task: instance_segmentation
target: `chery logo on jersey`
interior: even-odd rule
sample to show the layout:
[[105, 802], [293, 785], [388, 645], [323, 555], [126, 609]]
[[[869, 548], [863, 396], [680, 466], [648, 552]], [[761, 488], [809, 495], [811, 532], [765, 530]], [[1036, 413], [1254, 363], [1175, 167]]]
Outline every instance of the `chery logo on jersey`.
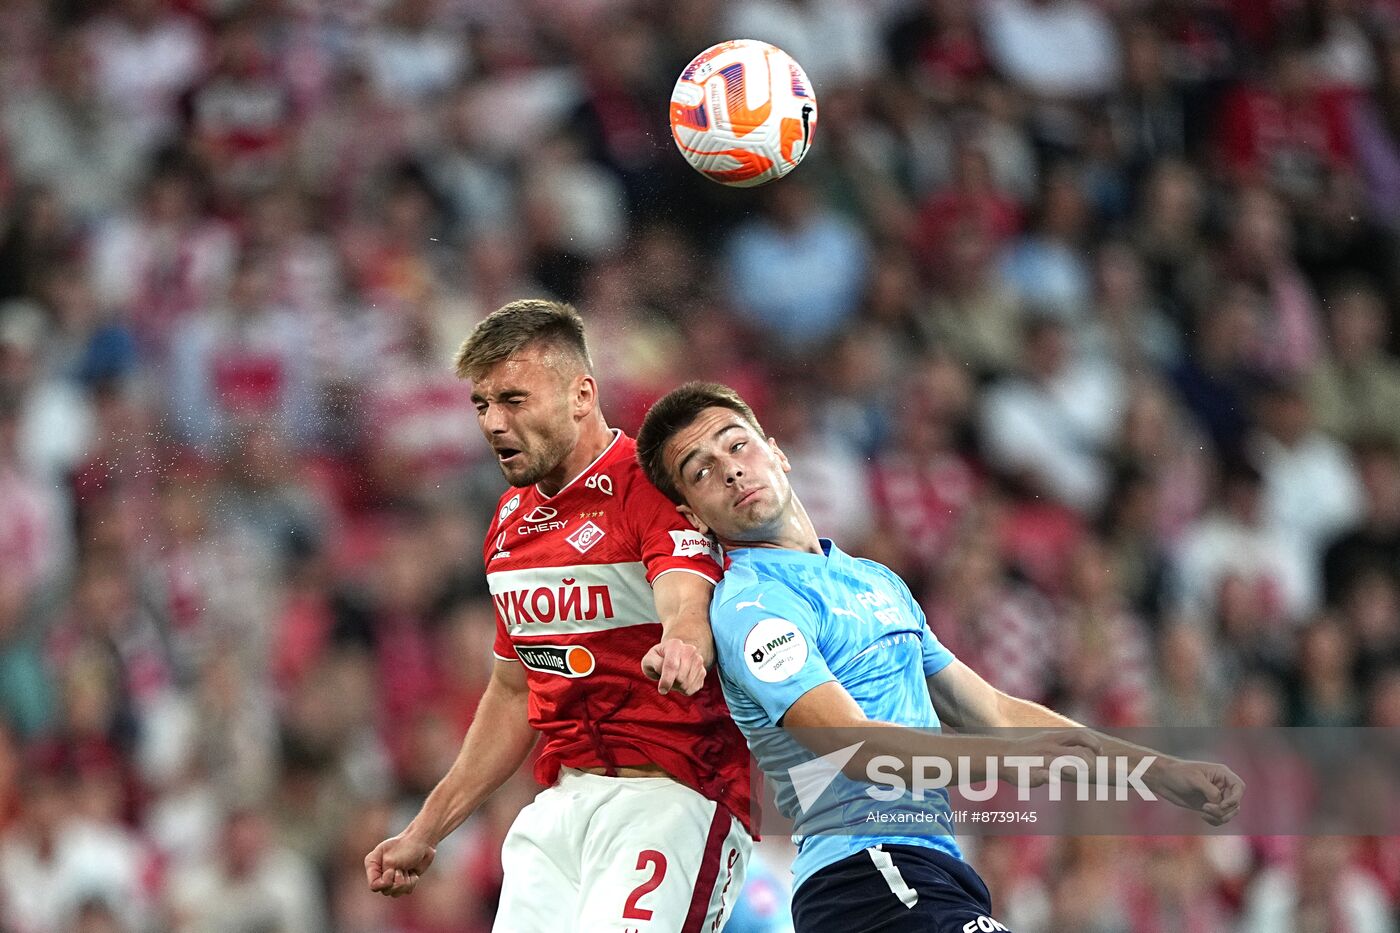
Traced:
[[596, 665], [594, 655], [584, 646], [522, 645], [518, 643], [514, 645], [517, 656], [524, 665], [534, 671], [562, 676], [569, 678], [581, 678], [592, 673]]
[[522, 517], [522, 523], [517, 529], [517, 534], [526, 535], [561, 530], [567, 526], [567, 520], [552, 521], [558, 514], [556, 509], [546, 506], [538, 506]]
[[585, 553], [598, 543], [606, 534], [601, 528], [591, 521], [588, 521], [568, 536], [565, 540], [581, 553]]
[[521, 496], [517, 493], [499, 509], [498, 520], [502, 522], [507, 518], [519, 507], [521, 500]]
[[790, 622], [779, 618], [768, 618], [757, 623], [746, 636], [744, 650], [747, 664], [752, 674], [760, 680], [769, 683], [776, 683], [784, 680], [802, 668], [807, 658], [808, 648], [804, 635]]

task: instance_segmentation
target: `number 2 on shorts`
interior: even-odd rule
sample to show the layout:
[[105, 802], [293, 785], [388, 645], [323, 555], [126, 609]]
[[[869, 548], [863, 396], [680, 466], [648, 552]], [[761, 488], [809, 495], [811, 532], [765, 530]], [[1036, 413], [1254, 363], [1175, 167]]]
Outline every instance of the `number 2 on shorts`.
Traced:
[[623, 919], [647, 921], [654, 915], [652, 910], [638, 906], [639, 900], [657, 888], [663, 881], [667, 866], [666, 858], [662, 852], [648, 849], [640, 852], [636, 866], [637, 871], [643, 870], [649, 865], [653, 866], [652, 875], [633, 890], [626, 901], [622, 915]]

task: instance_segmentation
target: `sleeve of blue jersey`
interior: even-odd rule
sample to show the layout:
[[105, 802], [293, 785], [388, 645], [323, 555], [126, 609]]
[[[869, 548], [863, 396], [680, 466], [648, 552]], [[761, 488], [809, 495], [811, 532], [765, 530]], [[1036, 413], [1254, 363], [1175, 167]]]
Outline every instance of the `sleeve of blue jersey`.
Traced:
[[929, 625], [925, 613], [905, 583], [897, 574], [881, 565], [886, 574], [893, 580], [899, 593], [903, 596], [908, 610], [923, 628], [922, 649], [922, 663], [925, 677], [933, 676], [957, 659], [938, 639]]
[[710, 608], [718, 662], [726, 679], [752, 699], [776, 726], [797, 699], [812, 689], [835, 679], [820, 651], [818, 619], [810, 603], [789, 588], [769, 580], [731, 595]]

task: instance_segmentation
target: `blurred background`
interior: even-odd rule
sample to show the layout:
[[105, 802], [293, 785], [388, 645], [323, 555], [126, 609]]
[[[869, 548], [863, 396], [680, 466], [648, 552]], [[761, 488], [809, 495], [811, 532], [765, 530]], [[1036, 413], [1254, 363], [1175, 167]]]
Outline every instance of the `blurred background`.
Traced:
[[[587, 319], [609, 421], [631, 431], [652, 399], [687, 377], [725, 381], [745, 395], [796, 462], [793, 482], [823, 533], [903, 574], [944, 642], [998, 686], [1098, 725], [1400, 726], [1400, 4], [1390, 0], [737, 0], [8, 0], [0, 6], [0, 929], [5, 932], [476, 933], [490, 929], [504, 829], [536, 787], [522, 774], [446, 842], [416, 895], [394, 902], [366, 891], [363, 854], [404, 825], [452, 759], [488, 675], [494, 620], [481, 569], [480, 536], [502, 484], [449, 358], [476, 320], [511, 298], [545, 295], [575, 302]], [[1365, 933], [1394, 930], [1400, 891], [1397, 839], [1088, 839], [985, 839], [968, 848], [1017, 933]], [[682, 65], [715, 40], [765, 38], [793, 54], [813, 80], [822, 110], [812, 153], [791, 177], [761, 190], [728, 191], [688, 169], [669, 140], [665, 102]], [[1261, 764], [1249, 792], [1301, 808], [1314, 791]], [[781, 878], [786, 855], [778, 839], [766, 856]]]

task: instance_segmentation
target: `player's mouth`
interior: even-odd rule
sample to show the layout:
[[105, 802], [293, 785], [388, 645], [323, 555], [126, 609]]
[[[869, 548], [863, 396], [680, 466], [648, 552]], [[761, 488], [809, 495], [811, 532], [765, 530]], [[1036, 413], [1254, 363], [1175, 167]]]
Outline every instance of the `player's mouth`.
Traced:
[[520, 449], [505, 447], [494, 448], [499, 463], [503, 465], [518, 461], [516, 460], [524, 455]]
[[735, 507], [739, 508], [751, 503], [763, 490], [764, 487], [756, 487], [744, 493], [735, 501]]

